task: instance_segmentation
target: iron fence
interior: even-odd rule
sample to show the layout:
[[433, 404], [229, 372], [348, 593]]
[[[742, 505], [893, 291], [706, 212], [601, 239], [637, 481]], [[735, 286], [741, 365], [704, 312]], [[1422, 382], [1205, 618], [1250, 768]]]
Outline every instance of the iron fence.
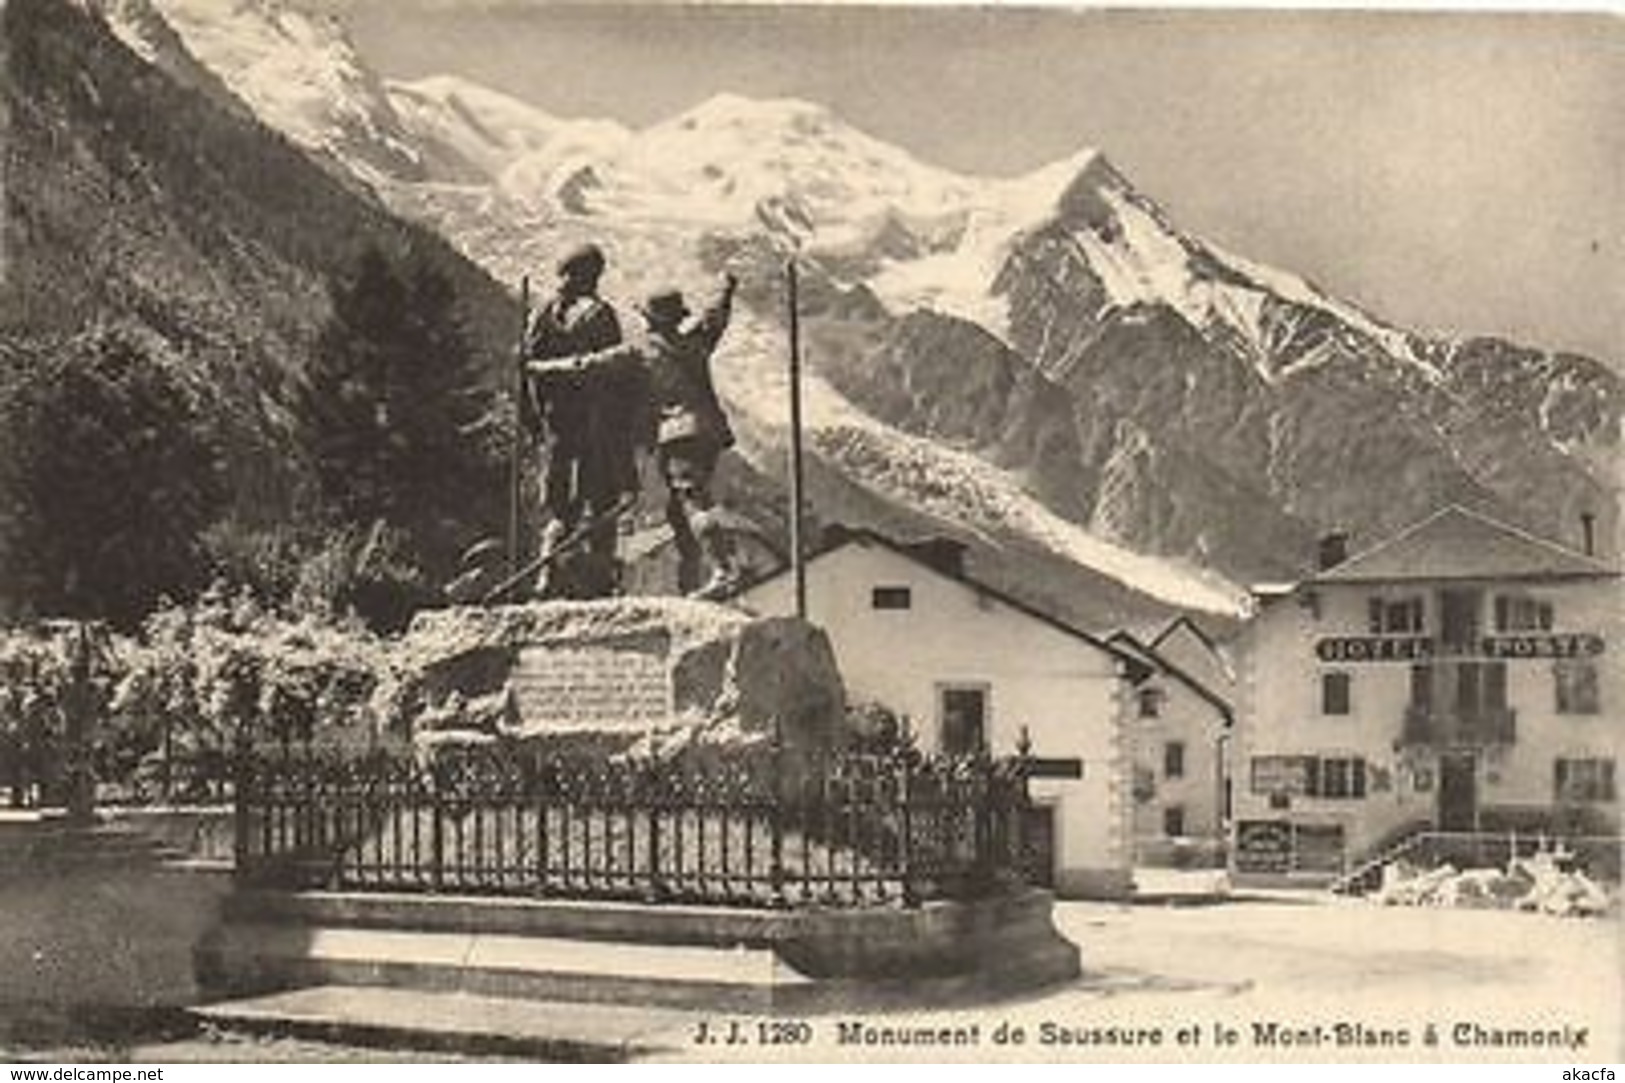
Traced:
[[1024, 837], [1029, 806], [1024, 758], [994, 761], [986, 757], [844, 756], [813, 761], [763, 754], [729, 761], [559, 758], [488, 746], [439, 755], [426, 763], [396, 752], [340, 756], [308, 751], [243, 754], [236, 783], [235, 859], [238, 877], [249, 884], [285, 888], [475, 893], [784, 907], [914, 905], [929, 899], [979, 895], [1027, 878], [1034, 860]]

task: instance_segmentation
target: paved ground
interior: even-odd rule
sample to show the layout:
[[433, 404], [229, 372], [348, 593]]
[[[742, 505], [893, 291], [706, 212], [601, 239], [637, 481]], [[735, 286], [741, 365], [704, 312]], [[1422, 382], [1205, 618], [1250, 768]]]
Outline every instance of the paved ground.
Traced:
[[[1619, 922], [1488, 911], [1380, 908], [1357, 902], [1303, 903], [1255, 900], [1204, 906], [1162, 907], [1061, 904], [1058, 917], [1064, 932], [1082, 946], [1086, 976], [1074, 986], [1026, 1001], [955, 1013], [811, 1020], [811, 1042], [791, 1046], [689, 1046], [678, 1058], [787, 1057], [824, 1060], [918, 1059], [922, 1047], [878, 1044], [922, 1027], [975, 1028], [974, 1046], [932, 1046], [933, 1059], [1155, 1060], [1484, 1061], [1616, 1062], [1625, 1057], [1625, 939]], [[1024, 1032], [1021, 1045], [995, 1042], [1000, 1025]], [[1231, 1032], [1234, 1044], [1217, 1044], [1220, 1030]], [[862, 1023], [859, 1036], [842, 1022]]]
[[[1057, 907], [1062, 930], [1083, 948], [1086, 978], [1071, 986], [1022, 1001], [948, 1012], [829, 1017], [771, 1023], [732, 1015], [706, 1018], [703, 1040], [695, 1021], [669, 1034], [667, 1060], [971, 1060], [976, 1059], [1119, 1060], [1540, 1060], [1573, 1064], [1616, 1062], [1624, 1057], [1625, 926], [1617, 922], [1486, 911], [1390, 909], [1345, 902], [1315, 904], [1254, 898], [1206, 906], [1160, 907], [1067, 903]], [[413, 1055], [285, 1040], [228, 1038], [137, 1042], [118, 1048], [72, 1045], [29, 1051], [30, 1059], [135, 1059], [160, 1061], [421, 1059]], [[927, 1035], [971, 1044], [901, 1044]]]

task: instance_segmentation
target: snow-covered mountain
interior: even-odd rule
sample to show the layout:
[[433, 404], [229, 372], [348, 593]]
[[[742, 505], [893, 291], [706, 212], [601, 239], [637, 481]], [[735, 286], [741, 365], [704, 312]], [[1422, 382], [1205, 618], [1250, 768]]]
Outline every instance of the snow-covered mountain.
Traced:
[[614, 154], [631, 139], [631, 131], [611, 121], [563, 121], [512, 97], [455, 76], [443, 75], [416, 81], [391, 81], [386, 84], [389, 102], [420, 148], [435, 180], [492, 184], [508, 195], [525, 202], [554, 198], [574, 170]]
[[1076, 562], [1157, 603], [1233, 613], [1240, 602], [1231, 578], [1299, 571], [1323, 529], [1376, 535], [1454, 500], [1478, 505], [1547, 534], [1572, 534], [1582, 511], [1595, 513], [1616, 548], [1621, 380], [1599, 362], [1485, 339], [1439, 339], [1396, 327], [1290, 272], [1263, 266], [1185, 231], [1092, 147], [1019, 178], [966, 177], [922, 162], [813, 103], [720, 95], [638, 132], [609, 121], [566, 119], [454, 76], [387, 85], [369, 72], [334, 22], [300, 15], [272, 0], [237, 0], [227, 13], [205, 0], [154, 0], [200, 61], [291, 140], [345, 163], [395, 210], [428, 223], [503, 280], [547, 268], [565, 245], [592, 236], [612, 251], [611, 289], [630, 299], [661, 284], [696, 284], [724, 265], [747, 273], [746, 303], [719, 361], [723, 393], [741, 416], [747, 451], [769, 471], [782, 438], [782, 300], [773, 284], [784, 252], [799, 250], [805, 275], [812, 441], [821, 462], [887, 507], [903, 507], [1001, 546]]
[[[380, 175], [413, 180], [426, 179], [421, 157], [393, 110], [381, 81], [359, 56], [336, 16], [311, 13], [275, 0], [89, 0], [109, 5], [112, 25], [128, 41], [151, 36], [134, 30], [135, 20], [118, 11], [156, 10], [184, 43], [184, 47], [266, 123], [305, 149], [327, 156], [368, 180]], [[149, 22], [146, 11], [139, 11], [141, 22]]]

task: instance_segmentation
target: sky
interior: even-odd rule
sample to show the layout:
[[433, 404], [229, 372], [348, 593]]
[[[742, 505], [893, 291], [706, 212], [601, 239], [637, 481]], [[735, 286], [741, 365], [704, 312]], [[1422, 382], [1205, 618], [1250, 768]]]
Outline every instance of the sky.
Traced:
[[718, 92], [806, 98], [829, 106], [850, 123], [931, 163], [974, 174], [1017, 175], [1089, 146], [1098, 148], [1182, 227], [1243, 255], [1291, 270], [1393, 322], [1425, 331], [1503, 335], [1545, 348], [1574, 350], [1625, 363], [1625, 18], [1607, 14], [1416, 13], [1026, 8], [559, 4], [530, 0], [331, 0], [366, 59], [392, 78], [452, 72], [510, 93], [561, 117], [609, 117], [639, 127], [676, 114]]

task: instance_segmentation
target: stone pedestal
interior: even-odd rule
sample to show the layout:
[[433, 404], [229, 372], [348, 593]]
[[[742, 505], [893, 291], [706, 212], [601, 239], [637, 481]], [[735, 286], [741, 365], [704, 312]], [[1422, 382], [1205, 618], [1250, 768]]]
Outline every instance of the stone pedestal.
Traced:
[[601, 753], [661, 754], [686, 749], [733, 749], [765, 743], [777, 734], [789, 750], [826, 749], [837, 739], [844, 714], [844, 691], [831, 648], [823, 632], [795, 618], [756, 618], [716, 604], [675, 598], [622, 598], [580, 602], [553, 602], [491, 608], [457, 607], [420, 613], [401, 644], [402, 680], [398, 695], [414, 741], [432, 743], [509, 739]]

